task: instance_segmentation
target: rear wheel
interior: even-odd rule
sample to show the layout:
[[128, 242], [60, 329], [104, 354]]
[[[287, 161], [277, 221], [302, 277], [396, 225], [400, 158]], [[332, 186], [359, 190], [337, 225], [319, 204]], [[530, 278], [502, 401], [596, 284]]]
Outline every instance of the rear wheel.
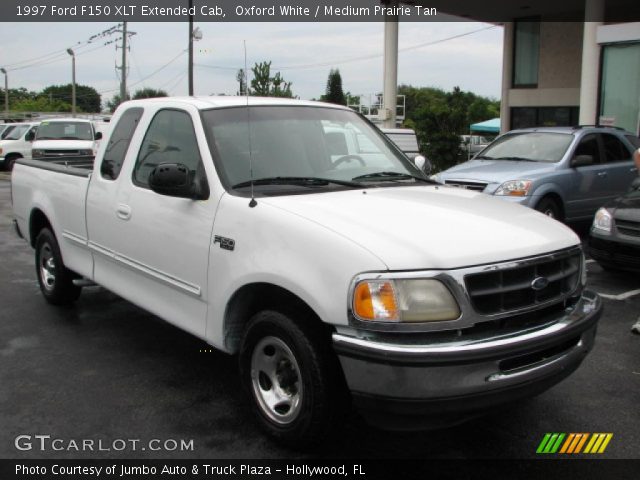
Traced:
[[263, 428], [279, 441], [295, 448], [303, 448], [322, 442], [342, 424], [342, 419], [347, 409], [348, 399], [337, 360], [330, 346], [330, 335], [322, 329], [322, 325], [311, 324], [303, 318], [297, 321], [279, 312], [267, 310], [257, 313], [249, 322], [240, 352], [240, 369], [243, 383], [253, 401], [254, 410]]
[[45, 228], [38, 235], [36, 242], [36, 269], [38, 280], [42, 294], [49, 303], [56, 305], [72, 304], [79, 296], [81, 292], [81, 288], [74, 285], [73, 282], [74, 274], [64, 266], [58, 244], [54, 235], [50, 230]]
[[536, 205], [535, 209], [540, 212], [550, 217], [559, 221], [563, 221], [562, 211], [557, 201], [550, 197], [545, 197]]

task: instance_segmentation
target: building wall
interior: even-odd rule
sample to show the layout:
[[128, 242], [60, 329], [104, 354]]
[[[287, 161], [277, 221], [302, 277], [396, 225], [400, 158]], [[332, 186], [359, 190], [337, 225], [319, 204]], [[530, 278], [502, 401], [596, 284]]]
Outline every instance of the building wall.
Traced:
[[540, 50], [537, 88], [509, 88], [507, 94], [509, 107], [530, 106], [579, 106], [583, 26], [582, 22], [541, 22], [540, 29]]

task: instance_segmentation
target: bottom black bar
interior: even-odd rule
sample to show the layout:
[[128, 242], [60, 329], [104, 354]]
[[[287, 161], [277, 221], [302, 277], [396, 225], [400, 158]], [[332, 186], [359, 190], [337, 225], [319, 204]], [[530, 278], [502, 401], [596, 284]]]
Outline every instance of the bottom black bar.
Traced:
[[392, 480], [417, 479], [485, 479], [499, 480], [506, 479], [521, 480], [536, 479], [549, 480], [554, 478], [570, 480], [600, 479], [637, 480], [640, 469], [640, 460], [593, 460], [568, 457], [561, 459], [493, 460], [398, 460], [326, 460], [322, 459], [292, 460], [130, 460], [0, 460], [0, 479], [46, 480], [125, 479], [199, 479], [225, 478], [229, 480], [240, 479], [267, 479], [271, 480], [309, 478], [326, 479]]

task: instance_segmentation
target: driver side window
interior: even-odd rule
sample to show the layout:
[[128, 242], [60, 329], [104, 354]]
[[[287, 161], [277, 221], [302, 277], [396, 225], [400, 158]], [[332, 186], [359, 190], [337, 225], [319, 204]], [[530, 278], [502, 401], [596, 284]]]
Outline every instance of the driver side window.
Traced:
[[197, 171], [202, 171], [200, 155], [196, 136], [190, 115], [182, 110], [160, 110], [154, 117], [150, 124], [140, 149], [133, 174], [133, 183], [140, 187], [148, 188], [150, 174], [154, 168], [163, 163], [179, 163], [185, 165], [195, 177]]

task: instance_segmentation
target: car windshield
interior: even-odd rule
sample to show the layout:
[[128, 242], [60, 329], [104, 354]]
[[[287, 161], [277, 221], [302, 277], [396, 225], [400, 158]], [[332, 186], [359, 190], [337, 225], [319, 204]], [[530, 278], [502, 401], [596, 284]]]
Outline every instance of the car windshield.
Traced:
[[[218, 170], [228, 188], [243, 189], [249, 187], [253, 178], [256, 192], [277, 192], [294, 188], [312, 191], [321, 188], [360, 188], [374, 184], [408, 184], [427, 181], [419, 170], [381, 134], [379, 130], [351, 111], [331, 108], [295, 106], [251, 106], [248, 113], [247, 107], [206, 110], [202, 115], [212, 153]], [[251, 176], [250, 157], [253, 171]]]
[[573, 139], [573, 135], [568, 133], [536, 132], [528, 132], [524, 133], [519, 133], [507, 134], [499, 138], [485, 149], [475, 158], [479, 159], [502, 160], [518, 160], [542, 162], [547, 162], [551, 163], [560, 161], [563, 157]]
[[79, 122], [70, 121], [66, 122], [42, 122], [38, 131], [36, 138], [36, 140], [93, 140], [93, 132], [90, 124], [86, 122]]
[[18, 125], [10, 131], [4, 139], [7, 140], [16, 140], [20, 139], [25, 132], [32, 126], [30, 125]]

